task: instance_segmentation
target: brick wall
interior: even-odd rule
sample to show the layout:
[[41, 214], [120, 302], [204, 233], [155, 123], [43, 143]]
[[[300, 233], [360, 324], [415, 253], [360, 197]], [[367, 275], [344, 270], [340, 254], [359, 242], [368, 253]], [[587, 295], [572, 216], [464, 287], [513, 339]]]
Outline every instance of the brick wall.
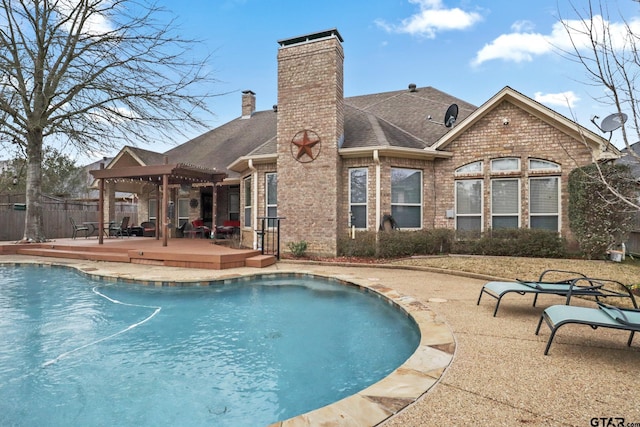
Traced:
[[[455, 224], [453, 219], [447, 219], [445, 213], [447, 209], [454, 209], [454, 172], [459, 167], [478, 160], [484, 160], [484, 172], [478, 176], [483, 178], [484, 218], [484, 229], [491, 227], [490, 200], [491, 178], [501, 176], [490, 172], [490, 160], [503, 157], [516, 157], [520, 159], [521, 172], [507, 175], [521, 178], [521, 227], [528, 227], [529, 200], [528, 177], [533, 176], [560, 176], [561, 208], [560, 228], [565, 237], [571, 238], [568, 226], [568, 175], [572, 169], [591, 163], [591, 151], [583, 143], [572, 138], [554, 127], [510, 103], [505, 101], [471, 127], [445, 149], [453, 153], [453, 157], [445, 160], [441, 159], [436, 161], [435, 174], [437, 193], [435, 204], [435, 226], [454, 228]], [[541, 159], [551, 161], [561, 166], [561, 173], [551, 173], [529, 172], [527, 163], [530, 158]], [[503, 124], [505, 118], [509, 119], [509, 125]]]

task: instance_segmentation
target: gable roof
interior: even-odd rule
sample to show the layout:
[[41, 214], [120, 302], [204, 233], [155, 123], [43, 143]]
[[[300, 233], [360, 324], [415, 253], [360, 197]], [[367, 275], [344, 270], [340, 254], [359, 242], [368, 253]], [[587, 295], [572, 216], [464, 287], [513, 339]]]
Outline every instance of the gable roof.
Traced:
[[434, 144], [433, 148], [440, 150], [444, 149], [453, 141], [481, 119], [505, 101], [515, 105], [519, 108], [577, 140], [584, 140], [592, 150], [595, 159], [605, 159], [619, 156], [619, 152], [614, 146], [613, 150], [604, 151], [608, 144], [607, 140], [575, 122], [515, 90], [508, 86], [506, 86], [467, 117], [456, 125], [451, 131], [445, 134]]

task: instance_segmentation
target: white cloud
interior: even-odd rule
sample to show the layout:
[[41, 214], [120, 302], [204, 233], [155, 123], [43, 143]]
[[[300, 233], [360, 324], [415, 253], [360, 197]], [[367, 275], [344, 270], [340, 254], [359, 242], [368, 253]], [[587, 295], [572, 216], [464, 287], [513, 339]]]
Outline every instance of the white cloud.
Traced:
[[[113, 28], [110, 21], [102, 10], [109, 10], [112, 6], [112, 0], [106, 0], [90, 6], [92, 10], [90, 11], [86, 21], [83, 25], [83, 34], [98, 36], [113, 31]], [[62, 17], [67, 18], [78, 14], [78, 7], [85, 8], [89, 7], [85, 5], [79, 6], [80, 0], [62, 0], [57, 3], [58, 11]], [[73, 18], [64, 24], [68, 31], [78, 32], [75, 28], [72, 31]]]
[[403, 20], [397, 25], [390, 24], [381, 19], [374, 22], [381, 28], [388, 32], [403, 33], [430, 38], [435, 38], [436, 34], [441, 31], [462, 30], [469, 28], [483, 19], [479, 13], [465, 11], [459, 8], [446, 8], [443, 4], [441, 0], [409, 0], [410, 3], [419, 5], [419, 12]]
[[548, 106], [559, 106], [563, 107], [574, 108], [580, 99], [574, 92], [570, 91], [565, 91], [567, 92], [544, 94], [541, 92], [536, 92], [534, 95], [534, 99], [539, 102]]
[[618, 50], [626, 44], [629, 48], [627, 38], [628, 31], [627, 24], [634, 34], [640, 34], [640, 18], [636, 17], [629, 19], [626, 23], [605, 21], [601, 15], [595, 15], [589, 20], [565, 20], [554, 24], [549, 34], [545, 34], [533, 32], [533, 26], [527, 21], [519, 21], [511, 25], [512, 33], [502, 34], [479, 50], [471, 64], [476, 66], [488, 61], [497, 59], [516, 62], [532, 61], [535, 56], [547, 54], [561, 49], [572, 52], [576, 48], [583, 51], [591, 46], [591, 41], [588, 35], [591, 32], [602, 45], [602, 36], [606, 29], [607, 37], [610, 37], [612, 46]]

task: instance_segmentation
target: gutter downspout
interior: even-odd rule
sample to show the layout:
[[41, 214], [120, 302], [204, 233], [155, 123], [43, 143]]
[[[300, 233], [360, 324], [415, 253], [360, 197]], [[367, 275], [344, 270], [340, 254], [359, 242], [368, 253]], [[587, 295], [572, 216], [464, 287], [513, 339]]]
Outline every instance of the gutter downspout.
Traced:
[[375, 185], [376, 191], [376, 203], [375, 212], [376, 218], [375, 225], [376, 237], [378, 234], [378, 227], [380, 223], [381, 219], [381, 167], [379, 155], [379, 151], [377, 149], [373, 151], [373, 159], [375, 166], [376, 181]]
[[253, 240], [253, 244], [252, 246], [254, 250], [257, 249], [258, 243], [256, 228], [257, 226], [257, 215], [258, 199], [257, 190], [258, 186], [257, 179], [257, 169], [253, 163], [253, 159], [248, 159], [248, 167], [252, 172], [252, 198], [252, 224], [253, 232], [252, 230]]

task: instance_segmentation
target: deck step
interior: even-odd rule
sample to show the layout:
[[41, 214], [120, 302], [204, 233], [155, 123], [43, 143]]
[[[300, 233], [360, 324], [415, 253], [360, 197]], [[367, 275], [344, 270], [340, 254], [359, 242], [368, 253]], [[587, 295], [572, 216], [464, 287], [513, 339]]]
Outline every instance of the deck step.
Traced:
[[35, 256], [64, 258], [73, 259], [93, 260], [98, 261], [124, 262], [129, 263], [130, 259], [127, 253], [119, 253], [107, 251], [108, 252], [86, 251], [57, 249], [37, 248], [22, 248], [17, 251], [18, 254]]
[[271, 255], [259, 255], [250, 257], [245, 260], [245, 265], [248, 267], [252, 267], [261, 268], [269, 266], [275, 264], [276, 260], [275, 256]]

